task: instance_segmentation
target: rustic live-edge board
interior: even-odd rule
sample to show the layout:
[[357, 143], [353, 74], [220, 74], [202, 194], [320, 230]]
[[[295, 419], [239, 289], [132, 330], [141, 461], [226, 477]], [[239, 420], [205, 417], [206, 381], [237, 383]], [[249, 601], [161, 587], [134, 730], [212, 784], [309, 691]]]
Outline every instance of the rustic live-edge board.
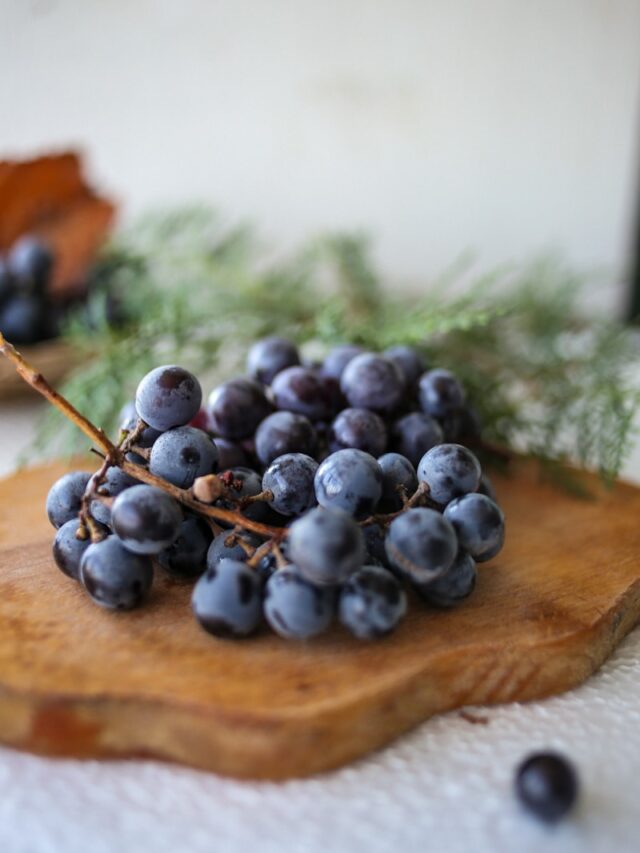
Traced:
[[495, 478], [508, 522], [507, 545], [498, 558], [481, 568], [474, 595], [454, 611], [436, 611], [413, 603], [407, 618], [394, 635], [374, 643], [360, 643], [337, 627], [325, 636], [304, 644], [287, 642], [265, 631], [242, 643], [217, 640], [200, 631], [189, 610], [189, 587], [157, 577], [149, 604], [136, 612], [111, 614], [93, 606], [79, 586], [59, 573], [50, 556], [51, 531], [43, 515], [43, 500], [49, 485], [63, 470], [60, 464], [28, 470], [0, 484], [0, 740], [15, 747], [52, 755], [96, 757], [151, 756], [245, 778], [277, 779], [307, 775], [336, 767], [384, 745], [433, 714], [465, 705], [527, 700], [557, 693], [580, 683], [600, 666], [618, 642], [640, 620], [640, 490], [620, 483], [608, 493], [589, 480], [598, 497], [585, 502], [539, 481], [532, 467], [520, 463], [510, 478]]

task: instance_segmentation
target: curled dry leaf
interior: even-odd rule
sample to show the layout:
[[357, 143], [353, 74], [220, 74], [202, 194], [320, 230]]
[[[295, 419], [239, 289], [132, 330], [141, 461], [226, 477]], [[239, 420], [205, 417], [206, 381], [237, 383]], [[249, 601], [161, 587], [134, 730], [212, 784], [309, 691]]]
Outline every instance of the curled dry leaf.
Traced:
[[82, 291], [88, 270], [111, 229], [116, 211], [114, 202], [97, 194], [88, 184], [84, 175], [82, 159], [78, 153], [70, 151], [27, 160], [0, 161], [0, 251], [6, 251], [22, 234], [31, 233], [40, 236], [50, 244], [57, 258], [50, 290], [53, 295], [62, 297], [76, 295]]

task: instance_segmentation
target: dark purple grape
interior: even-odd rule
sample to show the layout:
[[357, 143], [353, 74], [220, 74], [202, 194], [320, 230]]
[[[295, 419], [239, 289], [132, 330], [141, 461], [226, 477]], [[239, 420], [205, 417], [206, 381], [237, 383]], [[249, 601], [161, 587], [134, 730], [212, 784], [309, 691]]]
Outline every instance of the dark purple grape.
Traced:
[[254, 632], [258, 627], [262, 618], [262, 582], [258, 574], [243, 562], [230, 559], [223, 559], [214, 567], [209, 567], [195, 585], [192, 596], [192, 608], [197, 621], [207, 632], [220, 637], [244, 637]]
[[482, 427], [480, 418], [476, 410], [469, 405], [465, 405], [460, 409], [446, 416], [439, 419], [446, 442], [455, 442], [464, 444], [477, 442], [481, 438]]
[[410, 497], [416, 490], [418, 486], [418, 479], [414, 468], [407, 458], [397, 453], [387, 453], [379, 458], [378, 463], [383, 473], [382, 496], [379, 507], [385, 512], [394, 512], [400, 510], [403, 505], [403, 497]]
[[116, 536], [110, 536], [102, 541], [90, 545], [83, 554], [80, 566], [80, 579], [93, 601], [104, 608], [120, 610], [129, 610], [139, 605], [147, 595], [151, 587], [153, 578], [153, 564], [148, 556], [131, 553]]
[[89, 537], [80, 540], [76, 535], [80, 526], [79, 518], [75, 518], [66, 522], [57, 530], [53, 546], [53, 554], [56, 565], [65, 574], [75, 580], [79, 580], [80, 574], [80, 562], [84, 553], [91, 543]]
[[450, 568], [443, 574], [431, 582], [414, 585], [417, 592], [428, 603], [441, 608], [450, 608], [460, 603], [470, 595], [475, 586], [477, 573], [475, 562], [471, 556], [464, 551], [460, 550]]
[[7, 258], [7, 265], [19, 289], [24, 292], [40, 294], [46, 290], [52, 271], [54, 259], [51, 249], [40, 239], [32, 235], [25, 235], [14, 244]]
[[217, 387], [211, 393], [208, 400], [208, 409], [210, 420], [210, 426], [214, 433], [228, 439], [237, 440], [251, 436], [258, 425], [273, 409], [265, 394], [261, 385], [255, 381], [244, 377], [240, 377], [228, 381]]
[[59, 528], [67, 522], [78, 517], [81, 507], [81, 502], [91, 475], [82, 471], [76, 471], [65, 474], [53, 484], [47, 496], [46, 503], [46, 511], [50, 522], [55, 528]]
[[350, 360], [341, 376], [341, 389], [351, 406], [357, 408], [364, 408], [383, 413], [389, 413], [395, 410], [403, 399], [406, 389], [403, 375], [395, 363], [382, 356], [372, 353], [363, 353]]
[[342, 589], [339, 601], [339, 620], [359, 639], [375, 639], [391, 632], [406, 613], [407, 605], [406, 594], [395, 577], [387, 569], [374, 565], [367, 565], [360, 569], [349, 577]]
[[568, 813], [576, 801], [579, 790], [578, 778], [573, 765], [563, 756], [553, 752], [531, 754], [518, 768], [515, 783], [517, 796], [525, 807], [539, 818], [550, 823], [558, 820]]
[[273, 497], [269, 504], [275, 511], [285, 516], [295, 516], [300, 515], [315, 505], [316, 501], [314, 486], [314, 478], [319, 464], [308, 455], [297, 453], [289, 453], [275, 459], [266, 470], [262, 480], [262, 489], [271, 491]]
[[268, 623], [276, 633], [287, 639], [307, 639], [323, 632], [329, 628], [335, 612], [335, 591], [331, 588], [313, 586], [295, 565], [288, 565], [272, 574], [266, 583], [264, 605], [264, 614]]
[[413, 412], [402, 417], [395, 421], [391, 429], [392, 445], [396, 451], [407, 458], [416, 467], [424, 455], [429, 449], [443, 442], [443, 432], [441, 427], [435, 419], [421, 412]]
[[394, 567], [406, 577], [416, 583], [421, 584], [434, 580], [445, 573], [452, 565], [458, 550], [456, 534], [451, 524], [439, 513], [433, 510], [424, 508], [414, 508], [406, 511], [394, 519], [390, 525], [386, 540], [387, 556]]
[[[104, 482], [98, 488], [98, 494], [107, 497], [115, 497], [126, 489], [138, 484], [138, 481], [117, 467], [110, 467], [106, 473]], [[111, 508], [98, 500], [92, 500], [90, 507], [90, 513], [95, 520], [104, 525], [110, 525], [111, 521]]]
[[267, 337], [256, 342], [249, 350], [247, 364], [248, 373], [254, 378], [266, 385], [270, 385], [277, 374], [286, 368], [300, 364], [300, 357], [297, 347], [291, 342], [285, 339], [277, 337]]
[[17, 344], [32, 344], [44, 339], [44, 332], [45, 310], [41, 301], [35, 296], [28, 293], [18, 293], [9, 296], [0, 309], [0, 329], [7, 340]]
[[409, 389], [414, 388], [420, 377], [426, 370], [426, 366], [425, 361], [421, 353], [413, 347], [404, 345], [399, 345], [386, 349], [383, 354], [386, 358], [394, 362], [401, 371], [405, 380], [405, 386]]
[[320, 507], [310, 511], [291, 525], [289, 540], [289, 550], [292, 561], [297, 565], [304, 577], [314, 584], [327, 585], [341, 583], [351, 574], [363, 565], [365, 557], [365, 541], [361, 530], [351, 517], [342, 512], [324, 509]]
[[351, 344], [342, 344], [333, 348], [326, 357], [322, 365], [322, 370], [323, 374], [339, 382], [343, 372], [349, 362], [363, 351], [361, 347]]
[[462, 445], [454, 444], [441, 444], [428, 451], [423, 457], [419, 464], [417, 472], [419, 480], [428, 484], [430, 489], [430, 496], [435, 502], [444, 506], [454, 499], [470, 492], [475, 492], [479, 485], [481, 473], [480, 464], [472, 452]]
[[215, 442], [218, 452], [218, 467], [221, 471], [236, 467], [247, 467], [248, 463], [248, 458], [242, 446], [230, 440], [222, 438], [216, 438]]
[[478, 493], [470, 493], [451, 501], [444, 510], [444, 517], [450, 521], [456, 532], [460, 546], [476, 560], [483, 562], [488, 559], [487, 554], [495, 556], [501, 548], [504, 541], [504, 535], [505, 525], [502, 511], [496, 503], [486, 496]]
[[196, 478], [213, 473], [217, 470], [218, 452], [215, 444], [206, 432], [189, 426], [172, 428], [159, 436], [152, 447], [149, 462], [149, 471], [182, 489], [191, 488]]
[[385, 452], [387, 441], [386, 425], [380, 416], [366, 409], [346, 408], [334, 419], [329, 432], [329, 451], [334, 452], [347, 448], [354, 448], [359, 449], [377, 457]]
[[179, 535], [183, 518], [179, 504], [170, 496], [156, 487], [140, 484], [127, 489], [117, 497], [112, 507], [111, 520], [114, 531], [128, 550], [137, 554], [157, 554], [171, 545]]
[[[258, 547], [262, 541], [258, 536], [247, 531], [237, 532], [230, 532], [226, 530], [215, 536], [209, 547], [206, 559], [207, 568], [215, 567], [223, 559], [230, 559], [243, 562], [249, 560], [250, 550]], [[249, 552], [242, 545], [248, 546]]]
[[297, 366], [288, 368], [278, 373], [274, 379], [271, 387], [275, 402], [277, 408], [303, 415], [312, 421], [321, 420], [326, 420], [332, 417], [334, 410], [334, 388], [318, 370]]
[[[242, 498], [253, 497], [261, 493], [262, 489], [262, 477], [251, 468], [237, 467], [220, 475], [227, 488], [229, 500], [223, 499], [218, 501], [218, 505], [227, 509], [238, 509], [238, 503]], [[245, 506], [241, 511], [244, 516], [258, 522], [266, 522], [270, 509], [266, 501], [256, 501]], [[220, 522], [221, 526], [225, 524]]]
[[315, 476], [315, 489], [318, 503], [325, 508], [341, 510], [357, 518], [364, 518], [373, 513], [382, 494], [382, 472], [376, 460], [365, 452], [355, 449], [345, 449], [332, 454], [321, 463]]
[[257, 456], [262, 465], [268, 466], [273, 460], [280, 456], [291, 453], [300, 453], [310, 456], [315, 454], [317, 447], [317, 437], [313, 426], [306, 416], [290, 412], [281, 411], [273, 413], [263, 420], [258, 427], [255, 437], [256, 451]]
[[465, 395], [461, 384], [451, 372], [443, 369], [434, 369], [423, 374], [419, 381], [419, 397], [421, 407], [425, 413], [437, 418], [445, 418], [462, 408], [465, 401]]
[[202, 398], [202, 392], [200, 384], [195, 376], [183, 368], [175, 365], [164, 365], [151, 370], [140, 382], [137, 389], [135, 401], [136, 410], [141, 419], [150, 426], [161, 431], [187, 424], [199, 411]]
[[177, 539], [166, 549], [160, 552], [156, 558], [160, 566], [174, 578], [185, 579], [191, 579], [202, 574], [206, 567], [207, 553], [213, 537], [211, 529], [204, 519], [194, 516], [189, 516], [183, 520]]

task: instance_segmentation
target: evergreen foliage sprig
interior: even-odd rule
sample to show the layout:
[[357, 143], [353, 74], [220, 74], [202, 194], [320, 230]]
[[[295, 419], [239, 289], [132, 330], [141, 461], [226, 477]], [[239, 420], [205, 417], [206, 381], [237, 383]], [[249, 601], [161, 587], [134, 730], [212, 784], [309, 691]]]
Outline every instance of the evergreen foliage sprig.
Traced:
[[[450, 368], [460, 377], [481, 417], [486, 439], [536, 455], [543, 461], [568, 459], [598, 470], [608, 480], [618, 473], [630, 446], [635, 412], [640, 402], [638, 379], [640, 347], [631, 333], [616, 322], [583, 314], [583, 281], [557, 261], [539, 261], [520, 271], [503, 271], [482, 278], [455, 295], [455, 270], [417, 295], [385, 289], [371, 262], [368, 243], [362, 236], [338, 234], [317, 239], [290, 258], [272, 260], [249, 228], [229, 229], [207, 209], [191, 209], [151, 216], [120, 233], [106, 249], [93, 275], [88, 329], [85, 311], [70, 323], [65, 335], [83, 354], [82, 365], [62, 387], [63, 394], [97, 423], [113, 431], [120, 407], [132, 395], [141, 376], [157, 364], [179, 362], [209, 382], [241, 369], [247, 345], [258, 336], [274, 333], [290, 337], [320, 354], [335, 342], [353, 341], [376, 350], [399, 342], [420, 346], [431, 364]], [[52, 410], [45, 415], [37, 440], [39, 450], [48, 454], [78, 450], [77, 435]], [[121, 322], [112, 325], [114, 305]]]

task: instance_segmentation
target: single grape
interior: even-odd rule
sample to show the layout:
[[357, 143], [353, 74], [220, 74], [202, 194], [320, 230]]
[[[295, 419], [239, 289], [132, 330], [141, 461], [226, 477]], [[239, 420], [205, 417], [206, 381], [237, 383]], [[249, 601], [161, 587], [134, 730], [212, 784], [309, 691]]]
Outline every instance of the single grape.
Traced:
[[218, 452], [218, 467], [221, 471], [236, 467], [247, 467], [248, 463], [248, 458], [246, 453], [242, 446], [230, 440], [222, 438], [216, 438], [215, 442]]
[[339, 598], [339, 620], [359, 639], [372, 639], [383, 636], [393, 630], [405, 614], [407, 607], [406, 594], [395, 577], [387, 569], [374, 565], [367, 565], [351, 575], [343, 587]]
[[144, 376], [137, 388], [135, 402], [136, 410], [141, 419], [150, 426], [161, 431], [187, 424], [199, 411], [202, 398], [202, 392], [200, 384], [195, 376], [183, 368], [175, 365], [164, 365], [154, 369]]
[[195, 585], [192, 596], [192, 608], [198, 622], [207, 632], [220, 637], [244, 637], [255, 631], [259, 626], [262, 616], [262, 582], [258, 574], [243, 562], [231, 559], [223, 559], [216, 566], [208, 568]]
[[287, 639], [307, 639], [323, 632], [330, 626], [335, 610], [335, 592], [332, 588], [313, 586], [295, 565], [288, 565], [272, 574], [266, 583], [264, 605], [264, 614], [268, 623], [276, 633]]
[[412, 412], [400, 418], [393, 423], [391, 430], [393, 448], [408, 459], [416, 467], [424, 455], [429, 449], [443, 442], [443, 432], [439, 423], [433, 418], [421, 412]]
[[525, 807], [539, 818], [550, 823], [558, 820], [568, 813], [576, 801], [579, 790], [578, 778], [574, 767], [564, 756], [549, 752], [531, 754], [518, 768], [515, 781], [515, 785], [517, 796]]
[[421, 407], [425, 413], [437, 418], [444, 418], [463, 407], [465, 396], [462, 385], [452, 373], [443, 369], [434, 369], [423, 374], [419, 380], [419, 398]]
[[53, 252], [41, 239], [31, 235], [25, 235], [14, 244], [8, 256], [7, 265], [19, 288], [23, 291], [33, 293], [43, 293], [48, 285], [54, 262]]
[[426, 371], [426, 366], [425, 361], [421, 353], [411, 346], [399, 345], [388, 348], [383, 354], [386, 358], [395, 363], [402, 373], [405, 381], [405, 386], [409, 389], [414, 388], [419, 378]]
[[46, 503], [46, 511], [50, 522], [55, 528], [59, 528], [69, 520], [76, 519], [80, 511], [82, 499], [91, 475], [82, 471], [74, 471], [64, 475], [53, 484], [47, 496]]
[[248, 373], [255, 379], [266, 385], [270, 385], [277, 374], [286, 368], [300, 364], [300, 356], [296, 346], [291, 342], [285, 339], [277, 337], [268, 337], [255, 342], [249, 351], [247, 362]]
[[[105, 480], [98, 488], [98, 493], [103, 496], [108, 497], [115, 497], [126, 489], [132, 487], [140, 482], [123, 471], [119, 468], [114, 466], [109, 468], [105, 476]], [[96, 499], [91, 502], [90, 507], [90, 511], [91, 515], [95, 520], [104, 525], [110, 525], [111, 521], [111, 508]]]
[[450, 568], [443, 574], [434, 580], [423, 584], [416, 584], [415, 588], [421, 597], [430, 604], [442, 608], [450, 608], [461, 602], [470, 595], [475, 586], [477, 572], [475, 562], [471, 556], [462, 550], [460, 550]]
[[45, 310], [43, 305], [37, 297], [28, 293], [16, 293], [9, 296], [0, 309], [0, 329], [6, 338], [17, 344], [33, 344], [45, 338]]
[[487, 554], [496, 555], [496, 548], [500, 549], [504, 540], [504, 516], [502, 511], [496, 503], [486, 496], [478, 493], [471, 493], [455, 499], [448, 504], [444, 511], [444, 517], [450, 521], [456, 532], [460, 546], [468, 552], [476, 560], [485, 561]]
[[329, 419], [332, 415], [334, 410], [334, 393], [333, 388], [319, 371], [301, 366], [288, 367], [276, 375], [271, 386], [276, 406], [280, 410], [284, 410], [303, 415], [312, 421]]
[[270, 415], [259, 425], [255, 435], [256, 453], [260, 462], [267, 467], [273, 460], [285, 454], [298, 453], [314, 456], [317, 445], [317, 437], [313, 425], [304, 415], [281, 411]]
[[206, 567], [207, 553], [213, 537], [209, 526], [204, 519], [196, 516], [189, 516], [182, 521], [177, 539], [167, 548], [159, 552], [156, 558], [160, 566], [173, 577], [183, 579], [190, 579], [201, 575]]
[[351, 344], [343, 344], [335, 347], [330, 351], [324, 360], [321, 369], [323, 374], [339, 382], [343, 372], [349, 362], [364, 351], [361, 347]]
[[373, 353], [362, 353], [351, 360], [343, 371], [341, 379], [341, 389], [351, 406], [357, 408], [366, 408], [376, 412], [389, 413], [398, 407], [404, 396], [406, 388], [403, 374], [395, 363], [384, 357]]
[[394, 512], [400, 510], [403, 505], [403, 494], [409, 498], [416, 490], [418, 486], [418, 480], [414, 467], [407, 458], [397, 453], [386, 453], [377, 460], [382, 471], [383, 479], [380, 507], [386, 512]]
[[345, 449], [332, 454], [323, 461], [316, 472], [315, 483], [316, 496], [319, 504], [326, 508], [343, 510], [357, 518], [364, 518], [373, 513], [382, 494], [382, 472], [376, 460], [365, 452], [355, 449]]
[[210, 426], [215, 434], [228, 439], [236, 440], [251, 436], [258, 425], [273, 409], [261, 385], [255, 381], [244, 377], [240, 377], [228, 381], [217, 387], [210, 394], [207, 405], [210, 421]]
[[[262, 492], [262, 477], [251, 468], [237, 467], [220, 475], [227, 488], [229, 499], [218, 500], [218, 505], [227, 509], [237, 509], [237, 502], [243, 498], [254, 497]], [[242, 514], [255, 521], [263, 522], [267, 519], [270, 510], [266, 501], [256, 501], [245, 506], [242, 510]], [[220, 523], [222, 527], [225, 523]]]
[[467, 404], [460, 409], [454, 411], [443, 417], [439, 418], [439, 422], [442, 428], [445, 442], [451, 443], [452, 442], [465, 444], [470, 443], [477, 443], [481, 437], [482, 429], [481, 421], [479, 415], [475, 409]]
[[365, 564], [378, 565], [391, 569], [393, 569], [386, 554], [385, 543], [386, 538], [384, 528], [376, 522], [361, 526], [365, 541], [366, 551]]
[[206, 564], [208, 568], [215, 567], [223, 559], [231, 559], [237, 561], [244, 562], [249, 559], [249, 553], [244, 549], [243, 544], [254, 550], [261, 544], [262, 540], [256, 535], [246, 531], [238, 532], [230, 532], [225, 530], [214, 537], [208, 549], [206, 557]]
[[445, 505], [455, 498], [470, 492], [475, 492], [479, 485], [481, 473], [480, 465], [474, 454], [462, 445], [454, 444], [441, 444], [431, 449], [422, 457], [417, 470], [419, 481], [428, 483], [430, 490], [430, 497], [438, 504]]
[[343, 512], [317, 507], [291, 524], [289, 539], [289, 550], [291, 558], [305, 578], [314, 584], [327, 585], [342, 583], [351, 574], [363, 565], [366, 553], [364, 537], [361, 530], [351, 517]]
[[276, 458], [266, 470], [262, 480], [262, 489], [271, 491], [273, 495], [270, 505], [276, 512], [286, 516], [300, 515], [315, 505], [316, 501], [314, 486], [314, 478], [319, 464], [308, 455], [297, 453], [290, 453]]
[[329, 432], [329, 451], [334, 452], [342, 449], [351, 448], [360, 449], [376, 457], [384, 453], [387, 443], [387, 434], [384, 422], [380, 416], [366, 409], [352, 408], [346, 408], [334, 419]]
[[458, 550], [458, 544], [453, 527], [441, 514], [433, 510], [424, 508], [415, 508], [406, 511], [394, 519], [390, 525], [386, 540], [386, 553], [392, 565], [406, 577], [416, 583], [425, 583], [435, 579], [446, 572], [452, 565]]
[[104, 540], [90, 545], [83, 554], [80, 565], [80, 579], [94, 602], [107, 609], [128, 610], [138, 606], [147, 595], [151, 587], [153, 578], [153, 564], [148, 556], [131, 553], [116, 536], [110, 536]]
[[190, 488], [196, 478], [213, 473], [217, 470], [218, 452], [215, 444], [206, 432], [189, 426], [172, 428], [160, 435], [152, 446], [149, 462], [149, 471], [182, 489]]
[[64, 523], [57, 531], [53, 546], [53, 554], [56, 565], [64, 574], [78, 581], [80, 577], [80, 562], [84, 553], [91, 544], [89, 537], [80, 540], [76, 535], [80, 526], [79, 518], [74, 518]]
[[127, 549], [137, 554], [157, 554], [171, 545], [179, 535], [183, 518], [179, 504], [170, 496], [156, 487], [140, 484], [127, 489], [117, 496], [112, 507], [111, 520], [113, 529]]

